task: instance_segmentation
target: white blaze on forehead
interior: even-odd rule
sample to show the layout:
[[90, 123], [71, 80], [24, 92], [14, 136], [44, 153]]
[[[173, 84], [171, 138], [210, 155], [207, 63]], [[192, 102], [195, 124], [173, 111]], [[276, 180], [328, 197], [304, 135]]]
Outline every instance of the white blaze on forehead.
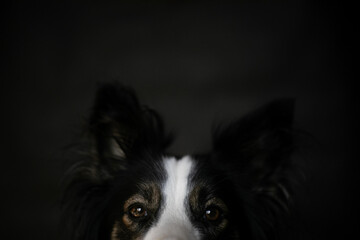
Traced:
[[185, 201], [188, 191], [188, 178], [190, 174], [192, 167], [192, 162], [189, 157], [185, 157], [177, 161], [175, 158], [173, 158], [164, 160], [164, 164], [167, 175], [167, 180], [164, 189], [164, 193], [166, 201], [166, 206], [165, 210], [168, 208], [169, 211], [179, 213], [185, 213]]
[[162, 212], [158, 221], [154, 227], [150, 228], [144, 239], [147, 240], [163, 240], [168, 239], [181, 240], [179, 239], [194, 240], [199, 239], [199, 233], [191, 224], [189, 217], [187, 216], [186, 203], [188, 194], [190, 190], [188, 184], [191, 171], [192, 171], [193, 163], [191, 157], [186, 156], [181, 159], [177, 160], [174, 158], [168, 158], [164, 159], [164, 167], [166, 171], [167, 177], [166, 181], [162, 190], [163, 195], [165, 200]]

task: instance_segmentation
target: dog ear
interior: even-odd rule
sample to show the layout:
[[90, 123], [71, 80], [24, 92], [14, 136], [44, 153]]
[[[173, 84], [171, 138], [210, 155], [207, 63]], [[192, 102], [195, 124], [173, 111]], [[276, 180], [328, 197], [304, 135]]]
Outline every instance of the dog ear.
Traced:
[[220, 127], [216, 129], [213, 135], [213, 147], [216, 158], [224, 159], [236, 173], [233, 174], [238, 176], [237, 182], [248, 189], [256, 195], [265, 195], [275, 203], [282, 208], [287, 208], [290, 191], [291, 191], [288, 173], [291, 165], [291, 155], [294, 149], [293, 132], [292, 128], [294, 105], [294, 99], [281, 99], [273, 102], [251, 113], [226, 127]]
[[116, 165], [111, 167], [124, 167], [128, 159], [136, 155], [152, 152], [153, 153], [158, 153], [164, 150], [171, 143], [171, 137], [165, 134], [163, 123], [158, 114], [154, 111], [144, 106], [141, 106], [133, 90], [122, 85], [118, 84], [106, 84], [101, 86], [98, 90], [92, 114], [90, 120], [90, 131], [95, 141], [95, 147], [96, 155], [100, 162], [108, 164]]

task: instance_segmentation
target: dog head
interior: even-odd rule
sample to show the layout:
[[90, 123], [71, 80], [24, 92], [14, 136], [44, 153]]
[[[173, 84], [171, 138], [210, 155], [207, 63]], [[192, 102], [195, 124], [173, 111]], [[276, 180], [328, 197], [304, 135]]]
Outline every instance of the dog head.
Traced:
[[110, 84], [99, 89], [93, 111], [89, 121], [89, 131], [92, 139], [91, 156], [87, 160], [77, 164], [70, 172], [71, 179], [64, 198], [65, 215], [71, 238], [77, 239], [142, 240], [258, 239], [275, 239], [278, 216], [287, 211], [291, 190], [288, 171], [291, 167], [291, 156], [294, 144], [292, 130], [293, 100], [282, 100], [273, 102], [226, 126], [219, 127], [214, 130], [212, 138], [212, 149], [209, 153], [181, 156], [173, 156], [166, 151], [173, 138], [166, 133], [162, 120], [156, 112], [140, 104], [133, 91], [123, 86]]

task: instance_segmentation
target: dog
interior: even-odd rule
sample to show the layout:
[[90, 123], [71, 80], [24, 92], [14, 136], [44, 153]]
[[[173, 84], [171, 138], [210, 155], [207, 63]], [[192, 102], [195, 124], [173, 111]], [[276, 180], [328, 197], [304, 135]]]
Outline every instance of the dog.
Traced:
[[221, 125], [214, 128], [212, 136], [212, 150], [206, 153], [180, 156], [172, 155], [166, 151], [173, 139], [172, 134], [167, 133], [162, 120], [158, 113], [150, 108], [140, 104], [134, 90], [119, 84], [103, 84], [98, 90], [87, 128], [90, 136], [89, 157], [73, 166], [68, 174], [68, 180], [63, 202], [67, 239], [94, 240], [214, 240], [226, 239], [269, 240], [278, 238], [278, 229], [281, 225], [283, 216], [287, 214], [292, 193], [291, 174], [294, 146], [293, 121], [294, 99], [283, 99], [272, 102], [227, 125]]

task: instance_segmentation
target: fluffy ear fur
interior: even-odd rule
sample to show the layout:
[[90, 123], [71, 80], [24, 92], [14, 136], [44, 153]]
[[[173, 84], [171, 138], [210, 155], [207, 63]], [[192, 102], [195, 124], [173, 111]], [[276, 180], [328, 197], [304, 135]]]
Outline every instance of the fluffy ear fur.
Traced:
[[133, 90], [125, 87], [119, 84], [107, 84], [100, 87], [97, 93], [94, 107], [90, 120], [90, 131], [94, 138], [96, 155], [101, 163], [110, 164], [112, 169], [122, 168], [126, 167], [127, 159], [131, 158], [135, 155], [146, 154], [155, 154], [164, 150], [171, 143], [171, 137], [165, 134], [163, 123], [156, 112], [144, 106], [141, 106]]
[[156, 112], [146, 107], [141, 106], [133, 90], [118, 84], [105, 84], [100, 87], [97, 93], [94, 107], [89, 122], [89, 130], [94, 143], [91, 157], [78, 162], [68, 172], [65, 179], [66, 188], [63, 198], [63, 214], [62, 231], [65, 239], [101, 239], [108, 234], [103, 228], [107, 212], [106, 208], [112, 196], [113, 180], [114, 176], [127, 174], [125, 170], [132, 163], [140, 159], [147, 159], [143, 155], [156, 156], [162, 153], [171, 142], [171, 137], [165, 133], [163, 123]]
[[213, 137], [213, 147], [214, 155], [230, 165], [233, 170], [237, 172], [237, 177], [236, 181], [244, 188], [255, 195], [263, 197], [268, 200], [270, 210], [286, 209], [291, 191], [288, 173], [291, 163], [290, 158], [294, 149], [292, 123], [293, 117], [294, 100], [290, 99], [283, 99], [271, 103], [255, 111], [226, 127], [220, 127], [215, 130]]

